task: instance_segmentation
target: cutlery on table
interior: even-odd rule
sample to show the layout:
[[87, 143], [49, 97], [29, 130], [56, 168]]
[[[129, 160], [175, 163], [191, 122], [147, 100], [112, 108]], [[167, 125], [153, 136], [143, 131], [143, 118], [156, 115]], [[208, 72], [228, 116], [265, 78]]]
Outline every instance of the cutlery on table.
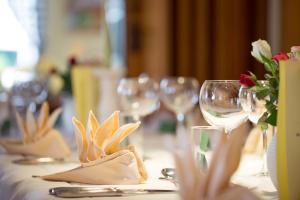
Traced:
[[114, 187], [106, 188], [95, 187], [91, 186], [92, 187], [57, 187], [49, 189], [49, 194], [52, 195], [65, 198], [88, 197], [110, 197], [121, 196], [136, 195], [147, 194], [170, 193], [174, 193], [178, 191], [176, 190], [152, 189], [122, 189]]
[[173, 168], [163, 168], [161, 171], [161, 172], [163, 176], [163, 177], [160, 178], [164, 179], [175, 179], [175, 169]]
[[61, 158], [44, 157], [43, 157], [27, 157], [23, 158], [11, 161], [14, 162], [12, 163], [23, 165], [28, 165], [45, 164], [51, 164], [64, 163], [65, 161], [65, 159]]
[[161, 175], [162, 173], [163, 177], [159, 177], [160, 180], [167, 180], [171, 182], [176, 186], [178, 186], [177, 181], [175, 175], [175, 169], [173, 168], [163, 168], [161, 171]]

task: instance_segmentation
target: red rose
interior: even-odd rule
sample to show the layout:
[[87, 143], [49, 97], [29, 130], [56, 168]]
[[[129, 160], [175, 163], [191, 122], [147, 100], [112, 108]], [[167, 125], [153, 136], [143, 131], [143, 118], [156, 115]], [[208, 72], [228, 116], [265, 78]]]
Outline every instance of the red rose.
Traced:
[[252, 77], [246, 74], [241, 74], [240, 77], [240, 84], [247, 87], [251, 87], [255, 85], [255, 82], [250, 78]]
[[69, 66], [72, 67], [77, 64], [77, 58], [75, 56], [71, 56], [68, 61]]
[[289, 56], [285, 53], [280, 52], [280, 53], [277, 54], [272, 57], [273, 60], [277, 61], [277, 63], [281, 60], [285, 60], [289, 59]]

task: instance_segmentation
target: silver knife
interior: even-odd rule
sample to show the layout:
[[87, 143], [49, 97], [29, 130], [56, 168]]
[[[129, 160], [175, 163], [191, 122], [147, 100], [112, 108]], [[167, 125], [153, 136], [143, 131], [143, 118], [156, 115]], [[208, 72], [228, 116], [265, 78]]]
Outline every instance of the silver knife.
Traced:
[[27, 165], [45, 164], [60, 163], [64, 163], [65, 161], [65, 159], [61, 158], [44, 157], [43, 157], [27, 157], [19, 159], [11, 161], [16, 164]]
[[57, 187], [49, 189], [49, 194], [64, 198], [87, 197], [117, 197], [131, 195], [149, 194], [162, 193], [174, 193], [178, 191], [176, 190], [152, 189], [122, 189], [115, 187], [106, 188], [94, 187]]

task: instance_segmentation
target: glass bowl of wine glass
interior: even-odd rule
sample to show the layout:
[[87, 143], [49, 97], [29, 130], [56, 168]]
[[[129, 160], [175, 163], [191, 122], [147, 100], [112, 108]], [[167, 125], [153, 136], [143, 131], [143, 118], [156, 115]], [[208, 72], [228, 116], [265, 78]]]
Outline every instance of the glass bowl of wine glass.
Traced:
[[199, 100], [200, 108], [204, 118], [210, 125], [225, 129], [225, 133], [230, 133], [233, 129], [237, 128], [240, 124], [247, 120], [248, 114], [242, 107], [239, 97], [239, 91], [241, 86], [238, 80], [206, 80], [201, 88]]

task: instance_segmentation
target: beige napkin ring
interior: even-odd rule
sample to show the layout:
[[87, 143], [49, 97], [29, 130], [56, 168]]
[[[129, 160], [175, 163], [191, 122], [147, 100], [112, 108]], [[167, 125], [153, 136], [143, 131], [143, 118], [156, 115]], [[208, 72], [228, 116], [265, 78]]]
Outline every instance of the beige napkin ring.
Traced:
[[70, 170], [46, 176], [42, 176], [43, 180], [60, 181], [73, 182], [89, 184], [136, 184], [145, 182], [147, 179], [147, 173], [142, 160], [132, 144], [125, 148], [120, 148], [120, 143], [130, 134], [137, 129], [140, 123], [138, 122], [124, 125], [119, 128], [119, 112], [116, 111], [106, 120], [100, 125], [92, 112], [89, 114], [87, 131], [85, 130], [81, 122], [74, 118], [73, 119], [74, 126], [76, 127], [76, 136], [78, 148], [79, 159], [81, 162], [81, 166]]

